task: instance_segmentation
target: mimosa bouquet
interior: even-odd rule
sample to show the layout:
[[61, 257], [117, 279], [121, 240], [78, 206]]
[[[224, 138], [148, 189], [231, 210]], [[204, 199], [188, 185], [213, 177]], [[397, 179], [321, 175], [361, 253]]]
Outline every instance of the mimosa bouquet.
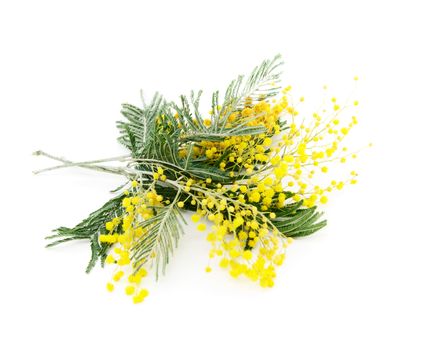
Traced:
[[[139, 107], [124, 103], [121, 113], [125, 118], [117, 123], [120, 134], [118, 140], [127, 150], [127, 155], [92, 161], [74, 162], [38, 151], [34, 154], [60, 161], [60, 165], [36, 172], [68, 167], [79, 167], [123, 176], [127, 182], [115, 190], [114, 197], [73, 228], [59, 227], [49, 238], [49, 247], [75, 240], [88, 240], [91, 250], [91, 258], [87, 268], [88, 273], [97, 263], [113, 265], [112, 281], [107, 283], [107, 290], [122, 289], [137, 303], [142, 302], [148, 294], [144, 281], [148, 271], [152, 268], [157, 279], [164, 272], [186, 225], [194, 225], [208, 239], [210, 263], [205, 270], [210, 273], [211, 266], [218, 265], [235, 278], [247, 278], [265, 287], [273, 287], [277, 267], [284, 263], [286, 249], [294, 238], [310, 235], [327, 225], [317, 207], [328, 202], [328, 194], [358, 180], [355, 170], [343, 179], [324, 182], [330, 162], [344, 163], [357, 155], [340, 145], [357, 122], [355, 115], [344, 121], [340, 117], [342, 112], [358, 104], [355, 100], [339, 105], [334, 97], [329, 103], [329, 108], [317, 111], [313, 114], [302, 116], [297, 106], [305, 99], [293, 99], [290, 87], [280, 88], [281, 57], [277, 56], [257, 66], [246, 79], [241, 75], [229, 84], [222, 99], [218, 91], [212, 94], [211, 107], [202, 111], [200, 105], [201, 91], [180, 97], [179, 103], [167, 101], [158, 93], [148, 102]], [[186, 211], [192, 212], [189, 221], [183, 216]], [[315, 178], [320, 178], [322, 183], [316, 183]]]

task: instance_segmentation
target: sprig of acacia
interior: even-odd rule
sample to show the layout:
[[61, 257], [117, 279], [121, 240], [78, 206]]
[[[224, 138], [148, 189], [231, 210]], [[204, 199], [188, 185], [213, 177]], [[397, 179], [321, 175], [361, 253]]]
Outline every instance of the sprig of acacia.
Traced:
[[[198, 230], [206, 233], [210, 248], [209, 257], [236, 278], [242, 276], [258, 282], [263, 287], [273, 287], [277, 267], [283, 263], [287, 246], [297, 237], [310, 235], [327, 225], [316, 205], [326, 203], [328, 194], [334, 190], [343, 188], [345, 183], [355, 183], [357, 174], [353, 170], [345, 181], [333, 180], [324, 186], [313, 183], [316, 173], [328, 173], [327, 164], [332, 161], [346, 162], [347, 158], [356, 156], [340, 146], [350, 129], [357, 123], [356, 116], [341, 124], [339, 116], [349, 105], [339, 106], [333, 97], [329, 110], [317, 111], [311, 116], [301, 117], [289, 87], [281, 89], [280, 80], [282, 61], [279, 55], [256, 67], [247, 78], [240, 76], [229, 84], [221, 102], [218, 91], [213, 92], [209, 111], [203, 112], [200, 106], [201, 91], [180, 97], [180, 104], [167, 101], [157, 93], [149, 103], [143, 102], [141, 107], [124, 104], [121, 112], [125, 119], [116, 123], [120, 133], [118, 140], [128, 151], [126, 155], [90, 161], [75, 162], [39, 151], [34, 154], [51, 158], [61, 164], [34, 173], [69, 167], [77, 167], [124, 176], [127, 182], [114, 191], [114, 197], [73, 228], [61, 227], [48, 237], [49, 247], [75, 240], [88, 240], [91, 248], [91, 258], [87, 268], [88, 273], [98, 261], [114, 265], [113, 280], [107, 283], [107, 289], [113, 292], [115, 284], [123, 283], [126, 294], [130, 295], [135, 303], [141, 302], [149, 294], [142, 281], [149, 269], [153, 269], [157, 278], [165, 271], [180, 237], [184, 234], [183, 227], [188, 224], [183, 215], [184, 211], [192, 211], [191, 220]], [[211, 271], [210, 264], [205, 271]]]

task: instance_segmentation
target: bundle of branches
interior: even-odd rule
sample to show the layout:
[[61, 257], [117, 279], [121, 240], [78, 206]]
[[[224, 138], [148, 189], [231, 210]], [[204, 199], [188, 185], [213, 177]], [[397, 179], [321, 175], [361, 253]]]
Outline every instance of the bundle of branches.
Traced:
[[[137, 303], [142, 301], [148, 294], [141, 281], [152, 267], [157, 277], [166, 267], [187, 223], [183, 216], [183, 211], [192, 211], [191, 220], [200, 231], [206, 232], [210, 247], [209, 256], [234, 277], [244, 276], [266, 287], [273, 287], [276, 266], [283, 264], [285, 250], [295, 237], [310, 235], [325, 226], [326, 222], [316, 208], [317, 203], [326, 203], [328, 193], [335, 189], [341, 189], [346, 181], [333, 181], [327, 186], [312, 185], [316, 167], [323, 173], [327, 172], [327, 163], [333, 160], [345, 162], [346, 158], [339, 144], [357, 121], [354, 116], [344, 127], [339, 124], [338, 115], [346, 106], [338, 106], [334, 98], [331, 111], [315, 112], [309, 121], [300, 117], [290, 93], [290, 87], [280, 89], [281, 56], [276, 56], [255, 68], [246, 80], [242, 75], [230, 83], [221, 102], [218, 91], [212, 94], [211, 110], [203, 113], [200, 109], [201, 91], [180, 98], [179, 104], [167, 101], [157, 93], [150, 102], [138, 107], [128, 104], [123, 104], [122, 113], [125, 119], [116, 123], [120, 133], [118, 141], [130, 151], [126, 156], [82, 162], [74, 162], [39, 151], [34, 153], [60, 161], [60, 165], [37, 172], [73, 166], [121, 175], [127, 178], [127, 183], [116, 190], [117, 195], [73, 228], [60, 227], [49, 237], [51, 246], [74, 240], [88, 240], [91, 248], [91, 258], [87, 268], [88, 273], [97, 262], [114, 264], [113, 281], [107, 284], [108, 291], [113, 291], [114, 283], [125, 283], [125, 291]], [[356, 172], [352, 172], [348, 182], [355, 183]], [[120, 162], [120, 166], [110, 165], [112, 161]]]

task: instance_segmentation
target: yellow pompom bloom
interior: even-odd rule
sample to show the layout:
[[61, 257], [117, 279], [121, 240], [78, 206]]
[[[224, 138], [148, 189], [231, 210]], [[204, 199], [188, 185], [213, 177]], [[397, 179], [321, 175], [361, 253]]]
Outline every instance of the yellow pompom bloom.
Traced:
[[116, 260], [115, 259], [112, 255], [108, 255], [106, 258], [105, 262], [108, 264], [116, 263], [115, 262]]
[[148, 296], [149, 295], [149, 291], [146, 289], [142, 289], [139, 293], [139, 295], [143, 297], [144, 298]]
[[106, 285], [107, 290], [110, 292], [112, 292], [114, 289], [114, 285], [112, 283], [108, 282]]
[[249, 196], [249, 200], [252, 202], [259, 202], [261, 197], [258, 191], [253, 191]]
[[126, 208], [127, 207], [131, 204], [131, 198], [127, 197], [123, 199], [122, 202], [122, 206]]
[[135, 286], [131, 285], [128, 285], [125, 289], [125, 293], [128, 295], [132, 295], [135, 291]]
[[227, 268], [229, 264], [229, 259], [225, 258], [223, 258], [220, 262], [220, 264], [219, 262], [220, 267], [225, 268]]
[[343, 182], [339, 182], [336, 186], [336, 187], [338, 190], [342, 190], [344, 186], [344, 183]]
[[144, 301], [144, 298], [139, 295], [135, 295], [134, 297], [133, 295], [133, 303], [136, 304], [140, 303]]
[[255, 220], [253, 220], [252, 222], [251, 220], [250, 227], [253, 229], [257, 229], [259, 227], [259, 223]]
[[135, 304], [143, 302], [145, 298], [149, 295], [149, 293], [147, 289], [143, 289], [133, 297], [133, 301]]
[[119, 271], [117, 272], [113, 275], [113, 279], [116, 283], [117, 282], [121, 279], [124, 274], [124, 272], [123, 271]]
[[114, 226], [113, 222], [107, 222], [105, 225], [105, 226], [108, 231], [112, 231], [114, 227]]
[[270, 186], [272, 185], [274, 181], [271, 177], [267, 177], [266, 179], [265, 177], [264, 183], [265, 185]]
[[247, 251], [244, 251], [242, 255], [245, 260], [251, 260], [253, 256], [252, 252], [249, 250], [245, 250]]
[[206, 224], [202, 223], [198, 225], [197, 228], [199, 231], [205, 231], [206, 229]]
[[267, 138], [264, 139], [263, 144], [265, 146], [269, 147], [272, 143], [272, 139], [267, 137]]

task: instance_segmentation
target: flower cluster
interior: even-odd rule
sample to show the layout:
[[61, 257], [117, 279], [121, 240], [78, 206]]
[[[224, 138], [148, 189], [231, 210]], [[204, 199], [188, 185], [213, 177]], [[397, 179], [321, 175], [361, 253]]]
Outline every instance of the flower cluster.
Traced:
[[[339, 106], [335, 97], [331, 99], [331, 110], [313, 114], [309, 121], [305, 120], [289, 100], [290, 87], [286, 87], [280, 100], [271, 102], [261, 101], [255, 104], [248, 100], [243, 109], [230, 114], [229, 123], [237, 119], [250, 120], [246, 125], [265, 126], [265, 132], [261, 134], [228, 137], [221, 141], [200, 141], [193, 146], [192, 157], [215, 165], [235, 180], [228, 184], [214, 182], [210, 177], [205, 179], [191, 178], [175, 178], [175, 186], [181, 190], [182, 196], [176, 204], [178, 208], [186, 208], [195, 212], [191, 217], [199, 231], [207, 232], [207, 239], [211, 246], [209, 253], [210, 259], [218, 259], [218, 266], [228, 270], [232, 277], [244, 276], [264, 287], [273, 287], [277, 267], [283, 263], [287, 246], [293, 242], [293, 238], [283, 236], [273, 221], [277, 221], [277, 212], [290, 205], [297, 203], [312, 209], [317, 203], [327, 204], [329, 192], [343, 189], [345, 184], [356, 184], [357, 173], [353, 170], [347, 180], [332, 180], [323, 186], [313, 182], [316, 173], [328, 173], [330, 163], [337, 162], [344, 163], [349, 159], [354, 159], [358, 156], [340, 145], [357, 122], [356, 115], [345, 121], [341, 121], [340, 113], [349, 106]], [[107, 234], [101, 235], [99, 240], [113, 245], [112, 253], [106, 257], [106, 262], [118, 264], [112, 280], [117, 283], [128, 270], [129, 274], [125, 292], [133, 297], [133, 302], [141, 302], [148, 291], [138, 287], [148, 271], [142, 266], [150, 266], [155, 254], [147, 261], [136, 261], [132, 267], [130, 257], [132, 249], [147, 232], [140, 226], [140, 222], [150, 219], [157, 208], [171, 204], [172, 198], [165, 198], [156, 191], [158, 184], [169, 181], [161, 165], [153, 170], [151, 186], [141, 186], [138, 180], [133, 180], [122, 202], [124, 214], [121, 218], [116, 217], [106, 223]], [[187, 157], [187, 150], [183, 148], [178, 151], [181, 158]], [[110, 281], [107, 286], [108, 291], [115, 289]], [[211, 119], [205, 119], [207, 128], [211, 126]], [[205, 270], [210, 273], [212, 266], [207, 266]]]
[[[123, 113], [128, 121], [117, 123], [121, 133], [119, 141], [130, 150], [130, 155], [91, 162], [75, 163], [40, 152], [36, 153], [64, 162], [60, 167], [75, 166], [127, 176], [128, 182], [119, 189], [121, 193], [72, 229], [58, 228], [53, 245], [75, 239], [90, 239], [93, 256], [87, 270], [91, 269], [99, 257], [103, 263], [116, 266], [106, 287], [110, 292], [119, 287], [138, 304], [148, 296], [148, 290], [143, 287], [143, 280], [152, 268], [158, 277], [160, 267], [164, 271], [174, 247], [182, 233], [182, 211], [189, 211], [198, 231], [205, 233], [209, 246], [210, 262], [205, 270], [210, 272], [214, 263], [227, 270], [233, 278], [245, 277], [265, 287], [273, 287], [277, 267], [284, 263], [286, 249], [295, 238], [310, 235], [326, 225], [316, 207], [327, 203], [331, 192], [343, 189], [345, 185], [357, 183], [357, 173], [353, 169], [342, 179], [330, 177], [330, 166], [336, 163], [345, 163], [357, 157], [357, 152], [350, 151], [343, 143], [357, 123], [356, 111], [357, 101], [340, 102], [334, 96], [321, 108], [310, 115], [302, 112], [301, 105], [306, 99], [293, 97], [291, 86], [282, 89], [280, 97], [276, 98], [278, 75], [275, 71], [280, 65], [278, 56], [272, 61], [265, 61], [255, 69], [244, 87], [241, 77], [229, 84], [223, 104], [218, 105], [218, 91], [213, 96], [212, 110], [203, 117], [198, 108], [200, 94], [191, 96], [191, 104], [183, 95], [181, 106], [166, 102], [156, 95], [150, 105], [144, 105], [143, 109], [129, 105], [124, 106]], [[102, 163], [112, 161], [126, 162], [125, 166], [113, 167]]]

